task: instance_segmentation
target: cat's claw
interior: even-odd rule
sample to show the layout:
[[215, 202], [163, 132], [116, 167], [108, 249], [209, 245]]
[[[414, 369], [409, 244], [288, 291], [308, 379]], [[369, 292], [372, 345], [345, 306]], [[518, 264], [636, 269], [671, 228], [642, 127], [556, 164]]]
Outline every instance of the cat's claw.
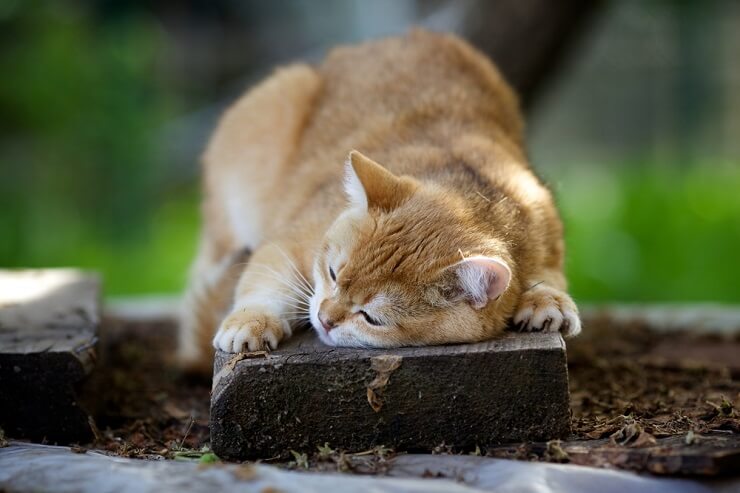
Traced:
[[562, 332], [564, 336], [569, 337], [575, 336], [581, 332], [581, 324], [576, 305], [567, 293], [544, 285], [540, 285], [524, 293], [516, 313], [513, 318], [513, 322], [517, 330], [538, 332], [543, 331], [553, 332], [558, 331]]
[[225, 318], [215, 336], [213, 342], [213, 346], [222, 351], [234, 353], [257, 351], [277, 348], [279, 342], [285, 337], [290, 335], [290, 328], [288, 323], [271, 314], [258, 310], [247, 309], [237, 309]]

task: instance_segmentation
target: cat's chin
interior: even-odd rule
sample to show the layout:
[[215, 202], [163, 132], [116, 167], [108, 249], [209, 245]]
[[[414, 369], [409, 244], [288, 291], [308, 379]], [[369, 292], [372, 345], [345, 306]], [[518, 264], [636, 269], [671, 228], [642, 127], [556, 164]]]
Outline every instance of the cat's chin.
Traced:
[[334, 347], [338, 344], [332, 339], [330, 335], [323, 330], [323, 328], [316, 328], [314, 325], [313, 328], [314, 330], [323, 344]]
[[357, 348], [368, 347], [368, 345], [362, 343], [345, 330], [335, 329], [330, 333], [326, 332], [323, 328], [318, 328], [312, 322], [312, 327], [322, 343], [328, 346], [335, 347], [345, 347], [349, 348], [353, 347]]

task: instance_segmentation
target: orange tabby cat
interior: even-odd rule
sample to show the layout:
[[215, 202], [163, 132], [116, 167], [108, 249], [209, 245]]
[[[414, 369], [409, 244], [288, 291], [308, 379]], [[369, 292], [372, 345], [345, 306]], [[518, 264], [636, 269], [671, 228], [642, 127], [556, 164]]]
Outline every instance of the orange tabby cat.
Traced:
[[[406, 36], [335, 49], [320, 66], [295, 65], [283, 68], [242, 97], [225, 113], [205, 153], [204, 227], [181, 326], [180, 358], [197, 369], [208, 370], [214, 347], [229, 352], [277, 347], [301, 320], [308, 320], [324, 343], [336, 346], [385, 347], [480, 341], [500, 334], [511, 319], [521, 330], [560, 330], [567, 336], [581, 332], [577, 308], [565, 289], [562, 227], [549, 191], [530, 170], [523, 147], [523, 124], [514, 94], [488, 59], [455, 36], [414, 31]], [[245, 249], [252, 252], [247, 262], [238, 261]]]

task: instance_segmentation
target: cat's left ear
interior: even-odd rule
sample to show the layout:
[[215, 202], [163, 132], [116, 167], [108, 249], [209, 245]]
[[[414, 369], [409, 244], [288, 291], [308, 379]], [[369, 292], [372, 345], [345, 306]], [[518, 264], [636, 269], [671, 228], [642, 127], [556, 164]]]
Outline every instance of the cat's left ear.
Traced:
[[395, 208], [412, 194], [417, 186], [415, 182], [409, 178], [396, 176], [381, 165], [354, 149], [348, 156], [345, 166], [345, 189], [352, 207], [366, 210], [373, 207], [388, 211]]
[[491, 299], [498, 299], [508, 288], [511, 278], [511, 270], [505, 262], [498, 258], [483, 256], [473, 256], [464, 259], [453, 266], [456, 274], [459, 288], [475, 309], [483, 309]]

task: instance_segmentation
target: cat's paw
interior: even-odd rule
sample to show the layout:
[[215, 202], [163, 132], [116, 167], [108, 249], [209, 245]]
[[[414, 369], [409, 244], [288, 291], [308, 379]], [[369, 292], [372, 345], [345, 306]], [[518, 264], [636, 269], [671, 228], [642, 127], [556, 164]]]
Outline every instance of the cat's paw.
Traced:
[[575, 336], [581, 332], [581, 324], [576, 305], [568, 294], [560, 290], [544, 285], [534, 287], [523, 293], [521, 300], [513, 319], [514, 326], [519, 330], [526, 331], [561, 331], [565, 337]]
[[287, 322], [272, 314], [258, 308], [241, 308], [234, 311], [224, 319], [213, 340], [213, 346], [223, 351], [235, 353], [247, 351], [258, 351], [268, 349], [276, 349], [280, 341], [285, 337], [290, 335], [290, 328]]

